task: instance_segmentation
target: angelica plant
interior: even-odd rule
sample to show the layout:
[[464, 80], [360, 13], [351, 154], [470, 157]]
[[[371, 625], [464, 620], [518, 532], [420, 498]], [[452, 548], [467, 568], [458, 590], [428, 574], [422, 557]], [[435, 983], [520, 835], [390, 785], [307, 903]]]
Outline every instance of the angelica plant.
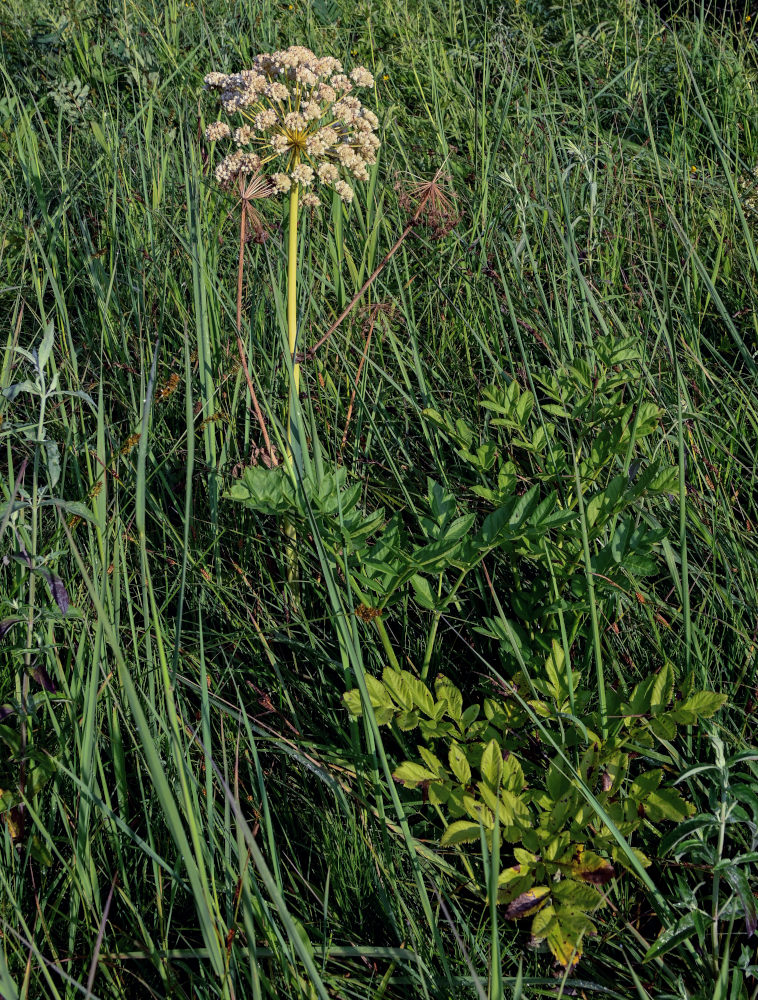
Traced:
[[[245, 361], [240, 333], [242, 272], [248, 203], [244, 193], [254, 189], [258, 196], [289, 196], [289, 223], [287, 257], [287, 322], [291, 377], [287, 421], [287, 465], [294, 474], [293, 420], [300, 383], [300, 366], [297, 356], [297, 288], [298, 214], [300, 207], [317, 208], [321, 203], [319, 190], [334, 190], [343, 203], [350, 203], [355, 193], [351, 182], [369, 180], [368, 166], [375, 163], [380, 141], [376, 134], [379, 120], [352, 92], [357, 87], [372, 87], [375, 79], [365, 67], [355, 67], [347, 76], [340, 61], [331, 56], [319, 58], [309, 49], [298, 45], [287, 49], [255, 56], [252, 69], [230, 74], [211, 72], [205, 78], [206, 87], [218, 93], [222, 110], [236, 127], [226, 120], [214, 121], [206, 129], [206, 138], [214, 143], [230, 139], [234, 147], [216, 166], [215, 179], [223, 186], [239, 185], [242, 210], [238, 280], [238, 344], [253, 403], [266, 447], [267, 465], [276, 463]], [[285, 555], [287, 577], [297, 601], [294, 582], [297, 562], [295, 525], [286, 514], [282, 526], [286, 540]]]
[[353, 181], [368, 181], [368, 166], [375, 163], [380, 142], [376, 132], [379, 118], [352, 93], [356, 87], [372, 87], [375, 79], [365, 67], [355, 67], [347, 76], [340, 61], [330, 56], [318, 58], [310, 49], [300, 46], [255, 56], [252, 69], [230, 74], [211, 72], [205, 78], [206, 87], [218, 93], [221, 107], [229, 119], [212, 122], [206, 130], [206, 139], [217, 142], [229, 139], [234, 147], [216, 166], [215, 177], [221, 185], [231, 185], [238, 177], [258, 176], [273, 196], [289, 196], [289, 226], [287, 260], [287, 308], [288, 348], [292, 364], [292, 379], [287, 424], [288, 452], [291, 460], [293, 407], [299, 390], [300, 366], [297, 360], [297, 313], [296, 298], [298, 215], [300, 206], [314, 208], [321, 205], [320, 190], [335, 191], [343, 203], [349, 203], [354, 195]]

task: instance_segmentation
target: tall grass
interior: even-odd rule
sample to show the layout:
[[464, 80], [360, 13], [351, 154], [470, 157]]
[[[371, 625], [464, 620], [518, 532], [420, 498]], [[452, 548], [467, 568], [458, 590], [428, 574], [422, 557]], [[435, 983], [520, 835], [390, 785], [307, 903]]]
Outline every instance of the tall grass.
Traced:
[[[756, 851], [754, 734], [757, 579], [756, 243], [758, 106], [752, 22], [680, 17], [667, 22], [641, 3], [464, 3], [459, 0], [374, 2], [98, 4], [5, 1], [0, 112], [0, 295], [5, 331], [1, 388], [33, 378], [32, 348], [54, 331], [44, 374], [51, 396], [0, 396], [2, 467], [0, 511], [0, 781], [4, 822], [0, 874], [0, 994], [10, 997], [512, 997], [552, 995], [756, 998], [755, 939], [744, 930], [756, 869], [748, 859], [744, 884], [728, 883], [719, 863]], [[513, 582], [501, 560], [470, 576], [454, 612], [434, 618], [404, 596], [378, 626], [355, 616], [360, 584], [333, 570], [315, 517], [298, 551], [301, 605], [290, 605], [277, 523], [224, 498], [262, 444], [235, 344], [238, 235], [234, 198], [212, 184], [201, 81], [208, 70], [241, 68], [259, 51], [296, 42], [366, 64], [375, 73], [384, 134], [379, 169], [345, 216], [336, 204], [300, 227], [296, 302], [304, 349], [330, 328], [408, 224], [402, 190], [442, 168], [457, 196], [458, 223], [442, 240], [416, 226], [352, 311], [302, 368], [302, 418], [314, 467], [342, 465], [362, 489], [361, 506], [419, 525], [430, 476], [475, 511], [474, 479], [423, 410], [446, 409], [482, 431], [480, 388], [515, 379], [526, 389], [543, 368], [596, 359], [598, 344], [610, 336], [634, 342], [643, 360], [630, 396], [662, 408], [661, 430], [648, 448], [679, 467], [678, 490], [642, 517], [666, 530], [657, 573], [593, 608], [590, 641], [573, 651], [597, 700], [672, 660], [679, 675], [730, 695], [719, 719], [659, 754], [703, 816], [716, 816], [714, 856], [703, 854], [711, 827], [692, 829], [690, 854], [651, 844], [647, 882], [618, 879], [608, 893], [612, 906], [579, 966], [555, 980], [549, 956], [530, 949], [521, 930], [467, 891], [458, 856], [438, 850], [435, 818], [391, 777], [405, 750], [371, 714], [350, 723], [341, 695], [395, 660], [454, 678], [474, 699], [508, 664], [474, 629]], [[266, 241], [247, 245], [241, 337], [275, 447], [286, 449], [286, 220], [272, 207]], [[670, 950], [642, 959], [662, 931], [672, 934]], [[566, 422], [563, 441], [570, 450], [579, 431]], [[703, 928], [679, 923], [694, 911]], [[497, 855], [481, 872], [497, 877]]]

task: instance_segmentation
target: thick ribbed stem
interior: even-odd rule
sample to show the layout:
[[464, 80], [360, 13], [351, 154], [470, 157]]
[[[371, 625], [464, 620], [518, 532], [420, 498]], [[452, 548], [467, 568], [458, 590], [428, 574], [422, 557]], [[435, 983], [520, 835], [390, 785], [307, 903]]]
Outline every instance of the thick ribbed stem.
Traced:
[[288, 444], [292, 442], [292, 420], [293, 408], [299, 392], [300, 366], [295, 359], [297, 343], [297, 290], [296, 286], [297, 276], [297, 222], [299, 185], [295, 184], [291, 187], [289, 209], [288, 269], [287, 286], [287, 306], [288, 340], [289, 350], [293, 364], [293, 380], [290, 393], [288, 421]]
[[[288, 347], [293, 366], [293, 375], [290, 390], [287, 427], [287, 457], [291, 467], [293, 463], [292, 440], [292, 419], [299, 392], [300, 366], [295, 359], [297, 343], [297, 223], [299, 184], [294, 184], [290, 190], [289, 218], [287, 297]], [[287, 514], [283, 520], [282, 529], [286, 539], [285, 548], [285, 559], [287, 580], [290, 585], [294, 603], [297, 604], [298, 596], [296, 579], [297, 565], [297, 542], [295, 525]]]

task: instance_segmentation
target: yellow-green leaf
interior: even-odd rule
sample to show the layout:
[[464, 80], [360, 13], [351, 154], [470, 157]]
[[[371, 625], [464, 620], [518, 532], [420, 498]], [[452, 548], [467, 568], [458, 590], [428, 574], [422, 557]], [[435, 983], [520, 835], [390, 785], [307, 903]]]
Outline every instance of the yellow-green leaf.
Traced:
[[701, 691], [695, 693], [686, 699], [686, 700], [679, 708], [692, 712], [699, 718], [711, 718], [723, 705], [727, 699], [727, 695], [725, 694], [707, 691]]
[[609, 861], [590, 851], [586, 851], [582, 845], [577, 845], [570, 867], [571, 873], [574, 878], [596, 885], [605, 885], [615, 877], [615, 870]]
[[498, 743], [495, 739], [491, 739], [483, 751], [480, 766], [481, 773], [484, 780], [489, 787], [493, 789], [497, 789], [500, 783], [503, 767], [503, 763], [502, 752]]
[[351, 717], [356, 718], [360, 717], [363, 711], [360, 692], [357, 688], [347, 692], [343, 696], [343, 700]]
[[453, 773], [462, 785], [466, 786], [470, 783], [471, 775], [471, 770], [467, 759], [462, 749], [457, 743], [453, 742], [450, 747], [448, 759], [450, 767]]
[[532, 915], [545, 906], [551, 891], [546, 885], [532, 888], [516, 897], [507, 907], [504, 914], [507, 919], [521, 919]]
[[434, 772], [423, 766], [414, 762], [404, 762], [394, 772], [393, 777], [407, 787], [415, 787], [422, 782], [427, 781], [435, 780], [437, 776]]
[[444, 832], [440, 841], [441, 846], [450, 846], [462, 843], [478, 842], [480, 838], [480, 825], [469, 820], [459, 820], [449, 825]]
[[567, 878], [559, 880], [553, 887], [553, 897], [559, 902], [580, 909], [591, 911], [605, 904], [606, 900], [602, 893], [589, 884]]

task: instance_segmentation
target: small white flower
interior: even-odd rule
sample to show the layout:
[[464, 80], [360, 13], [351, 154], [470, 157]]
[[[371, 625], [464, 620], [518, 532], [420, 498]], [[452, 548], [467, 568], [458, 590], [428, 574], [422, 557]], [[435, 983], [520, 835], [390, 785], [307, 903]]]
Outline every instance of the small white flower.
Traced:
[[229, 137], [231, 133], [230, 127], [226, 122], [216, 121], [208, 125], [205, 132], [205, 136], [208, 141], [216, 141]]
[[333, 87], [325, 83], [321, 83], [318, 88], [315, 95], [318, 101], [325, 102], [332, 105], [337, 99], [337, 92]]
[[357, 86], [366, 87], [372, 87], [374, 84], [374, 76], [364, 67], [359, 66], [353, 69], [350, 74], [350, 78]]
[[307, 192], [302, 196], [302, 206], [310, 208], [316, 208], [320, 206], [321, 202], [319, 198], [315, 193]]
[[352, 201], [354, 194], [353, 190], [344, 180], [338, 180], [334, 186], [335, 191], [343, 202], [348, 203]]
[[246, 172], [251, 173], [260, 169], [261, 163], [260, 157], [256, 154], [251, 152], [241, 152], [239, 163], [239, 168], [240, 172]]
[[254, 119], [255, 128], [259, 131], [264, 131], [274, 126], [278, 120], [278, 116], [274, 110], [270, 108], [267, 108], [257, 113]]
[[322, 111], [317, 101], [309, 101], [303, 106], [302, 115], [306, 121], [315, 121], [321, 118]]
[[324, 184], [333, 184], [339, 177], [339, 171], [335, 165], [327, 162], [320, 165], [318, 169], [318, 176], [320, 181]]
[[289, 191], [292, 185], [292, 182], [290, 178], [286, 173], [278, 172], [271, 175], [271, 180], [277, 192], [281, 193], [285, 193]]
[[348, 77], [343, 74], [338, 74], [333, 76], [332, 76], [329, 82], [336, 91], [346, 93], [353, 89]]
[[307, 187], [313, 182], [314, 172], [310, 166], [300, 163], [292, 171], [290, 175], [293, 182], [301, 184]]
[[249, 144], [254, 135], [254, 130], [248, 125], [244, 125], [234, 130], [234, 141], [237, 146], [244, 146]]
[[332, 110], [333, 115], [342, 120], [345, 124], [349, 124], [357, 118], [357, 113], [353, 107], [343, 100], [334, 104]]
[[286, 128], [292, 131], [302, 131], [306, 126], [306, 121], [302, 114], [298, 112], [289, 112], [284, 119], [284, 123]]
[[318, 134], [309, 137], [306, 142], [306, 151], [309, 156], [313, 158], [321, 158], [326, 152], [326, 147], [323, 141]]
[[339, 136], [336, 130], [331, 126], [327, 125], [320, 129], [318, 133], [317, 133], [327, 148], [331, 147], [337, 144], [339, 140]]
[[217, 89], [221, 88], [226, 84], [227, 75], [219, 72], [211, 72], [204, 77], [204, 83], [207, 89]]
[[287, 99], [289, 95], [289, 90], [285, 84], [278, 82], [267, 84], [265, 94], [273, 100], [282, 101]]

